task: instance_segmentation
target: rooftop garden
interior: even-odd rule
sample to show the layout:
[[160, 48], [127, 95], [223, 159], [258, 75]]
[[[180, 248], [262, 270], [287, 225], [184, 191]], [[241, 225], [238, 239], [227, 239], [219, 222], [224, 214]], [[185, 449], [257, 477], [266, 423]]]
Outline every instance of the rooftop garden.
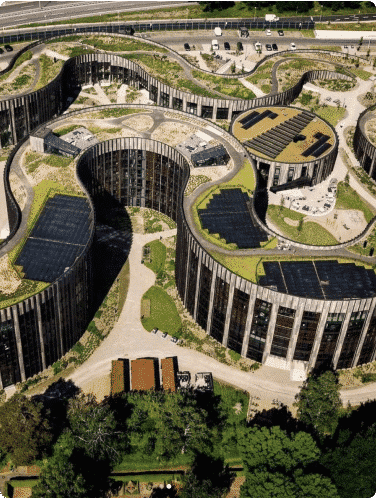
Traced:
[[338, 244], [337, 239], [330, 232], [320, 225], [312, 221], [305, 221], [305, 215], [281, 206], [273, 205], [272, 204], [268, 206], [267, 215], [273, 224], [280, 229], [281, 233], [288, 238], [301, 243], [320, 246], [325, 245], [334, 245]]
[[[306, 159], [301, 154], [316, 141], [315, 134], [320, 133], [331, 136], [327, 143], [334, 145], [334, 135], [330, 127], [322, 120], [315, 118], [300, 132], [307, 137], [303, 140], [296, 142], [291, 141], [287, 146], [274, 160], [288, 163], [301, 162]], [[243, 115], [234, 122], [233, 129], [233, 134], [242, 142], [252, 139], [296, 116], [303, 111], [295, 108], [283, 107], [271, 107], [270, 109], [278, 114], [276, 118], [272, 120], [268, 118], [263, 119], [247, 130], [242, 127], [240, 120], [244, 118]], [[268, 158], [268, 156], [258, 151], [253, 152], [258, 156]], [[257, 109], [260, 113], [268, 107]], [[330, 152], [330, 148], [326, 153]], [[249, 113], [253, 112], [252, 109]]]
[[42, 53], [39, 57], [40, 71], [40, 75], [37, 83], [34, 90], [37, 90], [44, 87], [58, 75], [65, 61], [59, 60], [55, 62], [49, 57]]
[[[256, 97], [254, 93], [249, 89], [244, 86], [237, 78], [225, 78], [201, 72], [197, 70], [192, 70], [192, 76], [198, 81], [205, 82], [205, 85], [211, 90], [213, 90], [222, 94], [228, 96], [245, 99], [252, 99]], [[218, 98], [218, 94], [214, 97]]]
[[239, 172], [230, 180], [219, 185], [215, 185], [205, 191], [197, 198], [192, 207], [192, 216], [199, 233], [208, 241], [225, 249], [233, 250], [237, 249], [237, 245], [233, 243], [228, 244], [225, 240], [220, 238], [219, 234], [210, 234], [207, 229], [203, 229], [201, 223], [199, 215], [199, 211], [206, 208], [207, 205], [216, 193], [217, 195], [221, 190], [233, 188], [240, 188], [243, 192], [247, 192], [251, 197], [255, 188], [255, 178], [253, 169], [249, 161], [245, 161]]
[[335, 208], [337, 209], [356, 210], [362, 211], [368, 224], [376, 214], [376, 209], [370, 205], [364, 200], [359, 195], [349, 184], [343, 181], [338, 183], [337, 190], [337, 196]]

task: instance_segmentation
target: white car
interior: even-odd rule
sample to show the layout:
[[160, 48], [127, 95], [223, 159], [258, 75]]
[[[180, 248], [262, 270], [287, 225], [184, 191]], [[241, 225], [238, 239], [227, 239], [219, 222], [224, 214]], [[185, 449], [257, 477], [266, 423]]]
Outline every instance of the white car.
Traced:
[[271, 34], [272, 34], [270, 29], [266, 29], [265, 33], [266, 33], [267, 36], [271, 36]]
[[290, 50], [296, 50], [296, 46], [295, 43], [291, 43], [290, 46]]

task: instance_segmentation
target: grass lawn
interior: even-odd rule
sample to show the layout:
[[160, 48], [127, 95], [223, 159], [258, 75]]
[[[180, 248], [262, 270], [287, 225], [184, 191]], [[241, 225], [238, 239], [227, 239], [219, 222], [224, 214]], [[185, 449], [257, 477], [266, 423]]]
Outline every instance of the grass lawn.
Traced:
[[166, 56], [154, 54], [154, 56], [146, 54], [128, 54], [123, 56], [126, 59], [132, 60], [136, 63], [140, 62], [147, 67], [150, 74], [166, 84], [173, 86], [177, 86], [177, 82], [183, 74], [183, 67], [174, 60], [170, 59]]
[[68, 126], [58, 128], [52, 132], [54, 133], [54, 134], [60, 137], [71, 132], [78, 128], [82, 127], [82, 125], [77, 124], [73, 124]]
[[337, 198], [335, 208], [340, 209], [350, 209], [359, 210], [363, 212], [367, 223], [375, 216], [375, 210], [370, 208], [368, 204], [361, 198], [357, 192], [348, 185], [343, 182], [339, 182], [337, 189]]
[[110, 109], [102, 110], [91, 115], [91, 118], [95, 119], [106, 118], [115, 118], [142, 112], [146, 112], [144, 110], [140, 109], [133, 109], [117, 108], [113, 108], [115, 109]]
[[297, 226], [293, 226], [285, 222], [284, 217], [294, 221], [299, 221], [305, 217], [301, 214], [287, 208], [275, 205], [269, 205], [268, 208], [267, 213], [274, 225], [280, 228], [283, 234], [289, 238], [298, 242], [313, 245], [335, 245], [339, 242], [334, 238], [330, 232], [317, 223], [309, 221], [303, 223], [302, 229], [299, 231]]
[[154, 457], [141, 453], [134, 452], [134, 453], [127, 454], [123, 455], [123, 459], [113, 470], [114, 472], [123, 471], [141, 471], [156, 470], [161, 469], [162, 472], [166, 467], [183, 466], [189, 466], [191, 463], [191, 458], [186, 454], [179, 455], [179, 457], [174, 460], [168, 462], [164, 462], [156, 461]]
[[130, 480], [133, 482], [137, 481], [138, 482], [161, 482], [175, 480], [175, 474], [164, 474], [162, 473], [158, 474], [153, 473], [149, 474], [135, 474], [113, 477], [109, 476], [116, 481], [125, 482], [129, 482]]
[[156, 286], [153, 286], [144, 294], [143, 299], [150, 299], [150, 317], [142, 319], [142, 324], [146, 330], [151, 331], [154, 327], [158, 327], [161, 331], [169, 333], [170, 335], [174, 335], [180, 328], [182, 323], [174, 302], [172, 298], [162, 289]]
[[367, 80], [374, 74], [370, 72], [363, 69], [357, 68], [351, 68], [351, 72], [353, 73], [361, 79], [363, 80]]
[[163, 243], [158, 240], [155, 240], [145, 245], [144, 247], [150, 247], [150, 255], [145, 258], [144, 264], [156, 274], [164, 270], [164, 268], [166, 257], [166, 247]]
[[13, 488], [18, 487], [24, 487], [31, 488], [35, 486], [38, 482], [38, 479], [27, 479], [23, 480], [19, 479], [11, 479], [9, 483]]
[[333, 126], [336, 126], [339, 121], [344, 117], [346, 111], [345, 108], [341, 107], [328, 106], [326, 107], [320, 107], [316, 109], [315, 108], [315, 113], [327, 121]]

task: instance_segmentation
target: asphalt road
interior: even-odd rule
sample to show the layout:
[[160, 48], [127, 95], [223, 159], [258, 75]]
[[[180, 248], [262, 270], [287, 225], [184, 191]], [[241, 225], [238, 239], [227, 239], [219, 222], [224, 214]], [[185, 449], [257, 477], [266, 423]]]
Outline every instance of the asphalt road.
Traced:
[[[41, 8], [39, 8], [39, 2], [28, 2], [24, 4], [12, 5], [0, 7], [0, 28], [15, 27], [32, 23], [41, 22], [51, 22], [72, 19], [82, 17], [112, 13], [150, 10], [169, 7], [176, 7], [188, 5], [188, 2], [171, 2], [163, 1], [140, 2], [120, 1], [113, 2], [109, 1], [66, 2], [41, 2]], [[151, 12], [150, 18], [154, 17]]]

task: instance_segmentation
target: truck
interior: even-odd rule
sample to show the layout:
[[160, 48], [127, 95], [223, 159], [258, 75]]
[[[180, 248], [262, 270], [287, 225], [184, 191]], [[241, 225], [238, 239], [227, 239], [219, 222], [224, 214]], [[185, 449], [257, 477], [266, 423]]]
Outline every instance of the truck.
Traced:
[[279, 17], [278, 17], [274, 14], [265, 14], [265, 21], [270, 22], [272, 22], [279, 21]]
[[220, 27], [216, 27], [215, 26], [214, 31], [215, 36], [222, 36], [222, 31]]
[[219, 49], [219, 45], [217, 40], [215, 39], [213, 39], [212, 42], [212, 50], [217, 50]]

